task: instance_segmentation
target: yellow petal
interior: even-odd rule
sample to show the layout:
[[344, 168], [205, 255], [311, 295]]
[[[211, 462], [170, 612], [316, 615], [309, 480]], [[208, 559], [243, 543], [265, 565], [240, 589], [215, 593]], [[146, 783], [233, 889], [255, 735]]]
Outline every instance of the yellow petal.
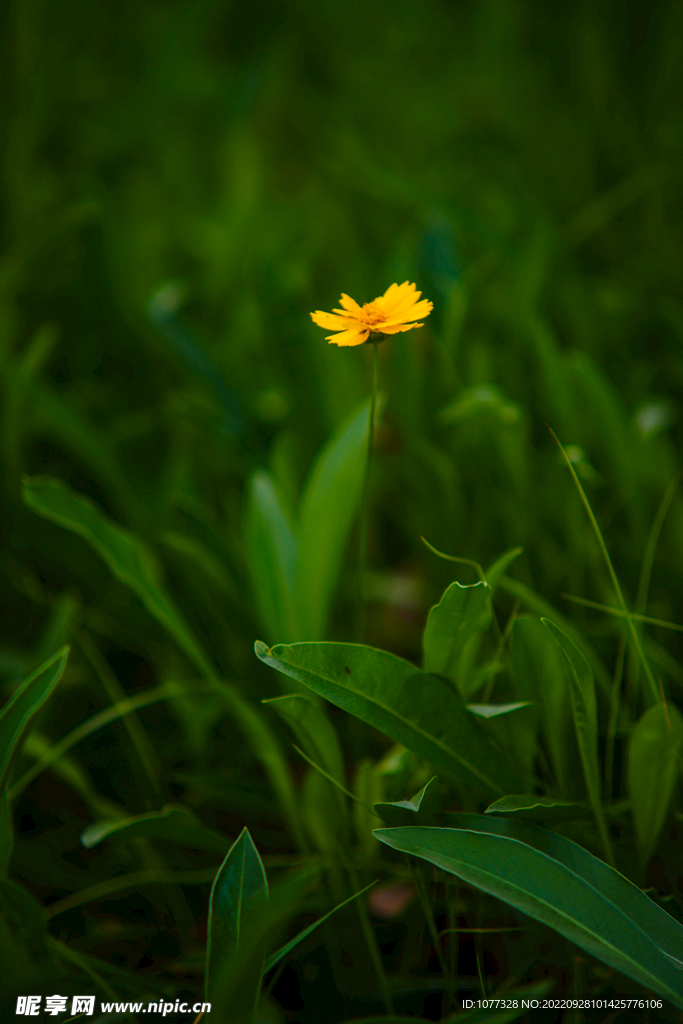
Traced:
[[349, 296], [344, 293], [341, 294], [340, 303], [344, 309], [352, 313], [358, 313], [362, 310], [358, 303]]
[[410, 324], [387, 325], [382, 325], [381, 330], [381, 334], [392, 335], [401, 332], [405, 332], [415, 328], [423, 327], [425, 325], [421, 323], [408, 323]]
[[428, 300], [422, 300], [409, 309], [393, 313], [387, 317], [386, 324], [391, 325], [400, 322], [407, 322], [421, 318], [430, 314], [433, 308], [433, 303]]
[[334, 330], [343, 330], [347, 328], [349, 324], [348, 318], [321, 311], [317, 311], [310, 314], [314, 322], [321, 327]]
[[360, 315], [356, 315], [347, 310], [343, 309], [338, 309], [334, 308], [333, 313], [343, 316], [347, 323], [353, 323], [360, 322]]
[[376, 300], [379, 308], [389, 316], [394, 317], [417, 302], [421, 294], [416, 289], [416, 285], [405, 282], [400, 286], [396, 285], [392, 285], [383, 296]]
[[367, 339], [369, 332], [368, 330], [361, 330], [355, 328], [326, 338], [330, 343], [334, 343], [340, 346], [355, 346], [363, 344]]

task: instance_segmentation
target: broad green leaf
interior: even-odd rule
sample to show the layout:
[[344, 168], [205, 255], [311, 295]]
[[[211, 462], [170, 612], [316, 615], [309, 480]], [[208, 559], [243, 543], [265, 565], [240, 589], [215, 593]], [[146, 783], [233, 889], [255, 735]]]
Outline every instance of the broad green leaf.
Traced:
[[540, 706], [543, 732], [554, 771], [558, 790], [566, 794], [572, 777], [571, 769], [574, 741], [570, 724], [569, 703], [569, 687], [566, 664], [557, 644], [539, 619], [523, 615], [514, 622], [511, 637], [511, 657], [519, 697], [532, 699]]
[[504, 814], [514, 818], [534, 820], [562, 821], [585, 817], [591, 815], [591, 810], [588, 805], [562, 800], [558, 798], [538, 796], [530, 794], [509, 794], [492, 803], [485, 811], [486, 814]]
[[180, 613], [166, 593], [160, 581], [156, 564], [151, 552], [141, 540], [112, 521], [88, 499], [74, 492], [59, 480], [48, 478], [24, 478], [22, 494], [25, 504], [39, 515], [83, 537], [106, 563], [114, 576], [133, 590], [146, 608], [169, 633], [189, 659], [203, 675], [213, 676], [214, 670]]
[[375, 803], [374, 808], [383, 820], [391, 827], [399, 827], [416, 824], [421, 825], [430, 825], [440, 802], [440, 795], [437, 776], [433, 776], [413, 797], [408, 800]]
[[558, 627], [548, 619], [541, 619], [543, 625], [547, 628], [562, 650], [569, 673], [571, 705], [578, 744], [581, 757], [589, 800], [601, 832], [604, 833], [605, 829], [600, 798], [600, 781], [598, 763], [598, 732], [597, 709], [593, 673], [587, 660], [573, 641]]
[[480, 582], [472, 585], [462, 585], [456, 581], [447, 588], [439, 603], [431, 608], [423, 636], [423, 665], [424, 671], [445, 676], [454, 681], [464, 697], [468, 696], [466, 679], [462, 678], [461, 663], [464, 650], [469, 641], [488, 628], [491, 616], [490, 593], [488, 584]]
[[[299, 542], [295, 589], [295, 604], [299, 633], [296, 639], [309, 641], [322, 640], [325, 636], [331, 603], [335, 593], [347, 539], [359, 508], [365, 470], [370, 403], [367, 399], [335, 432], [318, 455], [305, 483], [301, 501], [297, 531]], [[378, 423], [382, 402], [377, 402], [376, 418]]]
[[47, 700], [58, 683], [64, 671], [70, 647], [65, 646], [45, 661], [25, 680], [0, 711], [0, 788], [4, 787], [12, 762], [24, 734], [31, 720]]
[[[344, 786], [344, 770], [342, 756], [336, 732], [322, 709], [306, 696], [294, 694], [268, 700], [261, 702], [273, 709], [291, 728], [304, 751], [312, 761], [324, 769], [340, 786]], [[343, 842], [346, 838], [347, 826], [347, 804], [342, 792], [329, 782], [325, 782], [324, 787], [327, 792], [327, 801], [335, 823], [334, 831]]]
[[[210, 895], [206, 958], [205, 987], [205, 998], [211, 1001], [216, 990], [220, 988], [222, 972], [238, 952], [242, 933], [246, 922], [253, 920], [263, 913], [268, 901], [268, 885], [262, 861], [246, 827], [230, 848], [215, 878]], [[253, 1011], [257, 1004], [264, 961], [256, 950], [254, 969], [243, 982], [250, 987], [246, 1001]]]
[[255, 646], [257, 657], [277, 670], [302, 682], [316, 693], [391, 737], [430, 762], [437, 768], [475, 788], [501, 795], [513, 784], [514, 768], [493, 744], [482, 725], [467, 710], [462, 700], [447, 682], [389, 653], [361, 645], [330, 643], [304, 643], [292, 645], [279, 645], [271, 649], [258, 640]]
[[674, 704], [658, 704], [648, 709], [638, 722], [631, 736], [628, 757], [628, 784], [637, 839], [642, 862], [646, 863], [654, 851], [669, 810], [680, 769], [679, 760], [683, 746], [683, 717]]
[[[394, 849], [423, 858], [549, 926], [596, 957], [683, 1008], [683, 976], [662, 949], [662, 935], [677, 934], [679, 955], [683, 950], [683, 928], [671, 919], [673, 926], [654, 931], [652, 925], [654, 903], [615, 871], [577, 846], [564, 840], [566, 859], [555, 859], [552, 854], [554, 834], [547, 841], [542, 830], [500, 819], [485, 818], [486, 826], [478, 824], [479, 815], [460, 815], [463, 827], [450, 829], [405, 828], [376, 830], [378, 839]], [[526, 842], [530, 836], [536, 845]]]
[[317, 920], [300, 932], [277, 951], [268, 957], [264, 966], [264, 974], [271, 970], [276, 965], [298, 945], [322, 924], [339, 910], [356, 899], [361, 896], [376, 884], [375, 880], [372, 883], [339, 904], [322, 917]]
[[168, 805], [161, 810], [138, 815], [123, 820], [93, 823], [85, 828], [81, 834], [81, 842], [88, 850], [107, 839], [126, 840], [135, 836], [143, 836], [164, 840], [197, 849], [206, 849], [224, 852], [229, 845], [229, 841], [217, 833], [205, 827], [187, 807]]
[[284, 637], [289, 640], [300, 639], [300, 633], [294, 606], [294, 587], [298, 549], [298, 543], [276, 483], [267, 471], [258, 468], [249, 481], [246, 521], [246, 556], [260, 617], [271, 638]]

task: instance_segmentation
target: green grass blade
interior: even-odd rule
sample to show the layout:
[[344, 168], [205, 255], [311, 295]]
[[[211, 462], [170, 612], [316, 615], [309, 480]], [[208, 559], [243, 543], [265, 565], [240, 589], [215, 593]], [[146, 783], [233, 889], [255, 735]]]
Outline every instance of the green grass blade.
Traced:
[[22, 738], [31, 720], [47, 700], [60, 680], [65, 668], [70, 647], [65, 646], [49, 658], [30, 675], [13, 695], [0, 712], [0, 789], [4, 787], [13, 759], [17, 752]]
[[627, 624], [632, 643], [648, 680], [651, 698], [654, 704], [659, 700], [659, 691], [654, 680], [637, 631], [627, 606], [603, 536], [583, 487], [569, 458], [563, 446], [552, 430], [550, 431], [560, 449], [571, 474], [587, 513], [595, 534], [600, 549], [606, 564], [618, 603], [627, 616]]

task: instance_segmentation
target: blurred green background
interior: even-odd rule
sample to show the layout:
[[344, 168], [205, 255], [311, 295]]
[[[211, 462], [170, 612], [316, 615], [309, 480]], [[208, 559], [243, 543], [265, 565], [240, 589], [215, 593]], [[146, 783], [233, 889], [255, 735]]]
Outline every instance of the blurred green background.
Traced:
[[[396, 336], [380, 346], [380, 387], [388, 397], [372, 474], [368, 642], [417, 661], [425, 613], [455, 574], [418, 540], [485, 565], [515, 545], [525, 548], [510, 573], [577, 622], [611, 665], [618, 647], [614, 622], [560, 597], [565, 592], [609, 605], [615, 600], [592, 530], [546, 423], [567, 447], [599, 519], [629, 603], [635, 603], [648, 530], [680, 463], [683, 318], [681, 5], [673, 2], [501, 0], [348, 3], [112, 0], [8, 0], [0, 7], [2, 156], [0, 291], [1, 590], [0, 663], [7, 691], [74, 629], [85, 631], [127, 693], [187, 671], [161, 629], [80, 538], [38, 517], [20, 502], [21, 474], [59, 477], [156, 550], [168, 587], [223, 675], [256, 701], [278, 692], [276, 680], [253, 657], [253, 641], [289, 639], [268, 634], [252, 593], [243, 529], [246, 481], [257, 467], [268, 467], [293, 505], [315, 452], [371, 389], [371, 351], [328, 346], [308, 311], [336, 307], [341, 290], [368, 302], [393, 282], [414, 281], [435, 307], [422, 330]], [[41, 777], [17, 808], [16, 871], [41, 899], [56, 899], [112, 866], [69, 852], [92, 814]], [[165, 798], [183, 792], [176, 774], [199, 765], [224, 769], [257, 787], [259, 769], [232, 724], [177, 707], [140, 713], [155, 745]], [[683, 500], [674, 496], [654, 561], [647, 614], [676, 622], [683, 612]], [[72, 657], [64, 688], [40, 729], [53, 740], [108, 703], [79, 647]], [[137, 814], [151, 806], [119, 751], [117, 735], [77, 750], [99, 790]], [[288, 846], [271, 821], [268, 794], [252, 788], [249, 800], [211, 814], [234, 835], [248, 815], [258, 848], [274, 854]], [[654, 630], [647, 649], [666, 690], [683, 684], [677, 635]], [[349, 545], [327, 638], [350, 640], [354, 546]], [[349, 761], [382, 751], [381, 742], [351, 724], [342, 727]], [[501, 594], [500, 625], [513, 610], [515, 594]], [[102, 935], [87, 948], [116, 960]]]

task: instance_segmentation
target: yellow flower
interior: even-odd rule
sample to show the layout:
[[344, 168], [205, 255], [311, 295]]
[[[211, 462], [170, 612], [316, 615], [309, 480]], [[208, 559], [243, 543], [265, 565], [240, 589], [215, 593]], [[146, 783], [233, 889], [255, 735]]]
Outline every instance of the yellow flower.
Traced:
[[331, 313], [319, 311], [310, 314], [314, 322], [319, 326], [339, 332], [326, 338], [328, 342], [343, 346], [357, 346], [369, 341], [376, 342], [383, 340], [384, 336], [425, 326], [421, 323], [412, 322], [430, 314], [434, 304], [428, 300], [419, 301], [421, 292], [417, 291], [415, 285], [406, 281], [402, 285], [392, 284], [383, 295], [361, 306], [346, 294], [342, 294], [340, 301], [342, 309], [336, 309]]

